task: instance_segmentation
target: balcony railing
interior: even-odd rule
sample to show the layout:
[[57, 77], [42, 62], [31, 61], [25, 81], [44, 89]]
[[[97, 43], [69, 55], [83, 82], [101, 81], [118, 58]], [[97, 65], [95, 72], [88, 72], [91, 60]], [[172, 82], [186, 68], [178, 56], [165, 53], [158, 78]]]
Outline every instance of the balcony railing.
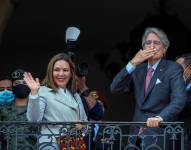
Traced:
[[[183, 122], [165, 122], [160, 124], [160, 128], [163, 129], [163, 132], [157, 135], [149, 134], [136, 135], [130, 134], [129, 129], [132, 127], [140, 126], [147, 130], [145, 122], [45, 122], [40, 122], [36, 123], [30, 122], [0, 122], [0, 150], [44, 150], [45, 147], [51, 150], [59, 150], [61, 146], [65, 145], [65, 149], [72, 150], [73, 149], [77, 150], [84, 149], [84, 143], [87, 149], [91, 149], [89, 145], [93, 144], [96, 141], [98, 147], [102, 150], [129, 150], [133, 149], [140, 150], [165, 150], [167, 144], [170, 145], [172, 150], [184, 150], [184, 137]], [[141, 146], [139, 148], [133, 140], [138, 138]], [[96, 136], [92, 131], [99, 128], [96, 126], [100, 126]], [[82, 125], [82, 129], [80, 130], [76, 128], [76, 124]], [[150, 143], [148, 146], [144, 141], [149, 138]], [[158, 140], [162, 141], [163, 145], [158, 144]]]

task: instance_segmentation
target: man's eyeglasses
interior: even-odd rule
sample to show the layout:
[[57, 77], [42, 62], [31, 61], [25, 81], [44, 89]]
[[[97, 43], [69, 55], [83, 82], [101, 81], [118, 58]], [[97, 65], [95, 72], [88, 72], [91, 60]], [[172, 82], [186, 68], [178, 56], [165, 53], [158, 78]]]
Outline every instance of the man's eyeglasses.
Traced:
[[151, 45], [153, 42], [153, 44], [158, 46], [162, 44], [161, 41], [153, 40], [149, 40], [145, 41], [144, 45]]

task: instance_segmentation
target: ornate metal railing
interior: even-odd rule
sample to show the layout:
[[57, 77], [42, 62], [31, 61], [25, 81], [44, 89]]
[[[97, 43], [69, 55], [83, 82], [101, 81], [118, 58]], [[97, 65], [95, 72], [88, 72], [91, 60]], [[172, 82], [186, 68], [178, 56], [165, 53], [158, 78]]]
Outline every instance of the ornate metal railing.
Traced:
[[[90, 149], [90, 145], [100, 147], [96, 149], [111, 150], [129, 150], [133, 149], [140, 150], [168, 150], [167, 145], [171, 147], [171, 149], [175, 150], [184, 150], [184, 137], [183, 122], [167, 122], [161, 123], [160, 128], [146, 128], [146, 122], [81, 122], [50, 122], [46, 123], [42, 122], [37, 123], [27, 122], [0, 122], [0, 150], [44, 150], [46, 147], [49, 150], [57, 150], [64, 145], [66, 149], [84, 150], [85, 148]], [[144, 134], [136, 135], [129, 133], [129, 129], [137, 126], [141, 126], [144, 130]], [[96, 127], [100, 127], [96, 135], [92, 131], [99, 128]], [[158, 130], [160, 134], [153, 134], [155, 130]], [[134, 143], [137, 138], [140, 146]], [[147, 130], [152, 130], [148, 133]]]

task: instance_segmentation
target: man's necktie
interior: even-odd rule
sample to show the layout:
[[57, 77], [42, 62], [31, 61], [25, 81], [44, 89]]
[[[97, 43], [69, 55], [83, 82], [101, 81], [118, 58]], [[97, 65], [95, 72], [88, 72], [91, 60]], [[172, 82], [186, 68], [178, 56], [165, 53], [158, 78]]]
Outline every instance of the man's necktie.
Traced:
[[[145, 94], [147, 90], [151, 79], [152, 78], [152, 74], [154, 70], [152, 67], [153, 66], [150, 66], [147, 72], [145, 83]], [[146, 131], [146, 128], [144, 127], [140, 127], [138, 131], [138, 136], [142, 136], [140, 135], [142, 134], [145, 129]]]
[[147, 90], [150, 83], [151, 77], [152, 79], [152, 74], [154, 70], [152, 67], [153, 66], [150, 66], [147, 72], [145, 84], [145, 94]]

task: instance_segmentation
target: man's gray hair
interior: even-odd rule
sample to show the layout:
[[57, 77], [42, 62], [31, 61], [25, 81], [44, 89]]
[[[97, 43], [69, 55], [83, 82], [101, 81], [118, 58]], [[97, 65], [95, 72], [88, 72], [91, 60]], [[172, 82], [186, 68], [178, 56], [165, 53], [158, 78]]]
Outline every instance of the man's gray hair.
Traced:
[[154, 27], [150, 27], [146, 28], [142, 38], [142, 48], [144, 46], [147, 36], [151, 33], [153, 33], [157, 35], [158, 36], [165, 47], [167, 49], [169, 47], [170, 43], [166, 34], [164, 31], [158, 28]]

